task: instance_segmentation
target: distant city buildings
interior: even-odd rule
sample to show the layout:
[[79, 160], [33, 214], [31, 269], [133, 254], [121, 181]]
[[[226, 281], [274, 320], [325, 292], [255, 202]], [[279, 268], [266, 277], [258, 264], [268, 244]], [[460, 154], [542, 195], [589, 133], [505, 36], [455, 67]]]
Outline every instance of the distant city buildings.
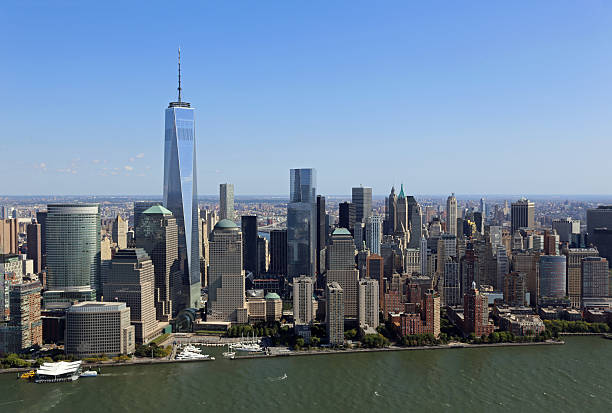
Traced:
[[534, 212], [534, 203], [524, 198], [523, 198], [518, 201], [511, 203], [511, 229], [512, 235], [516, 231], [522, 228], [528, 228], [532, 229], [535, 227]]

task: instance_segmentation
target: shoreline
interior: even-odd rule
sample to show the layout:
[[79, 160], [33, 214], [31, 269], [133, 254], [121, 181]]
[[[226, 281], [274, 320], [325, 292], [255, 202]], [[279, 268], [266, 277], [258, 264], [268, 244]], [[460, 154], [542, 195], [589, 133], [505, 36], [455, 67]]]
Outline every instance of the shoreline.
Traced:
[[[294, 351], [272, 354], [254, 354], [241, 356], [237, 356], [227, 360], [240, 360], [284, 357], [347, 354], [399, 351], [443, 350], [466, 349], [473, 349], [495, 347], [512, 347], [529, 346], [552, 345], [564, 345], [565, 341], [547, 341], [546, 342], [508, 343], [469, 344], [465, 343], [450, 344], [430, 346], [423, 346], [405, 347], [393, 346], [382, 348], [369, 348], [339, 349], [335, 350], [331, 349], [298, 351]], [[84, 369], [129, 366], [178, 363], [211, 362], [216, 360], [209, 359], [199, 360], [154, 359], [137, 359], [123, 362], [105, 362], [83, 363]], [[33, 367], [18, 368], [0, 369], [0, 374], [21, 373], [36, 369]]]
[[273, 354], [256, 354], [240, 356], [235, 357], [229, 360], [235, 360], [254, 359], [280, 357], [305, 356], [318, 355], [346, 354], [400, 351], [434, 350], [455, 349], [470, 349], [488, 347], [508, 347], [527, 346], [550, 345], [564, 345], [565, 341], [547, 341], [545, 342], [517, 343], [499, 343], [477, 344], [471, 344], [463, 343], [451, 345], [420, 346], [406, 347], [393, 346], [381, 348], [364, 348], [352, 349], [320, 350], [295, 351]]

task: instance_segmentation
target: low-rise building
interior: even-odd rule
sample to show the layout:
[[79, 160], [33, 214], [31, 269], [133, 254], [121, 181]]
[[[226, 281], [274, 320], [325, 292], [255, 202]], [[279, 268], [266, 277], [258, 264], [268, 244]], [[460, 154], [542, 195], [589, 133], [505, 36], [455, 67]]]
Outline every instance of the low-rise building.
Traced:
[[501, 329], [510, 332], [516, 336], [537, 335], [544, 331], [545, 331], [545, 325], [538, 315], [524, 315], [508, 314], [503, 316], [499, 320]]

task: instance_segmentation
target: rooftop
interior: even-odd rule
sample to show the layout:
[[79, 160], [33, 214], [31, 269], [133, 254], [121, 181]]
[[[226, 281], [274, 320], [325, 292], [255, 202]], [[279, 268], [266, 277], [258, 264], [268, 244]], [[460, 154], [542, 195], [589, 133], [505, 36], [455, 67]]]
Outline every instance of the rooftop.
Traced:
[[164, 207], [160, 205], [156, 205], [147, 209], [142, 213], [145, 214], [149, 214], [154, 215], [152, 214], [170, 215], [173, 213], [172, 212]]
[[269, 292], [269, 293], [265, 295], [265, 299], [267, 300], [280, 299], [280, 296], [278, 294], [271, 292]]
[[348, 229], [344, 228], [337, 228], [333, 231], [332, 235], [346, 235], [350, 236], [351, 234]]
[[219, 230], [228, 229], [237, 229], [238, 227], [235, 222], [232, 221], [227, 219], [224, 219], [220, 221], [215, 225], [214, 229], [221, 229]]

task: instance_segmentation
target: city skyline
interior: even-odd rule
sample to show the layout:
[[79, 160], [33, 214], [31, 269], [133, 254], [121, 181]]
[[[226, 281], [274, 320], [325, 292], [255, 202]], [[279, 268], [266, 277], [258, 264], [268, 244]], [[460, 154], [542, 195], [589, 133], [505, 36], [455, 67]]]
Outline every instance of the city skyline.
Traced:
[[[612, 29], [605, 23], [612, 10], [605, 4], [584, 8], [567, 2], [551, 10], [543, 4], [508, 10], [495, 5], [472, 9], [449, 5], [442, 10], [394, 2], [380, 9], [364, 3], [351, 3], [351, 8], [314, 2], [306, 5], [208, 5], [188, 13], [152, 7], [146, 17], [128, 6], [119, 16], [99, 6], [28, 9], [18, 5], [8, 8], [3, 34], [20, 41], [3, 44], [0, 49], [13, 63], [0, 68], [10, 99], [0, 103], [8, 120], [5, 135], [18, 145], [8, 145], [4, 194], [155, 194], [162, 179], [162, 122], [158, 108], [174, 95], [176, 47], [183, 46], [185, 95], [200, 109], [198, 143], [207, 149], [198, 153], [200, 193], [214, 194], [220, 182], [234, 182], [237, 194], [287, 194], [284, 171], [306, 165], [319, 171], [321, 194], [345, 193], [361, 183], [380, 195], [403, 182], [408, 193], [542, 193], [541, 184], [531, 178], [534, 169], [545, 167], [543, 162], [528, 162], [534, 168], [512, 168], [512, 164], [539, 154], [562, 165], [572, 165], [577, 153], [588, 160], [590, 168], [573, 168], [560, 179], [547, 182], [545, 193], [606, 194], [611, 190], [608, 180], [596, 178], [612, 172], [603, 152], [587, 149], [605, 143], [612, 130], [600, 121], [609, 111], [611, 86], [603, 69], [612, 58], [606, 41]], [[376, 142], [380, 156], [368, 159], [367, 169], [348, 161], [339, 172], [337, 158], [355, 160]], [[462, 174], [449, 174], [467, 159], [479, 166]], [[172, 24], [179, 21], [205, 20], [206, 25]], [[237, 23], [229, 33], [223, 23], [231, 17]], [[162, 19], [173, 35], [157, 30]], [[250, 173], [251, 159], [257, 161], [257, 173]], [[398, 162], [388, 162], [387, 152], [392, 151]], [[45, 76], [34, 62], [44, 62]]]

